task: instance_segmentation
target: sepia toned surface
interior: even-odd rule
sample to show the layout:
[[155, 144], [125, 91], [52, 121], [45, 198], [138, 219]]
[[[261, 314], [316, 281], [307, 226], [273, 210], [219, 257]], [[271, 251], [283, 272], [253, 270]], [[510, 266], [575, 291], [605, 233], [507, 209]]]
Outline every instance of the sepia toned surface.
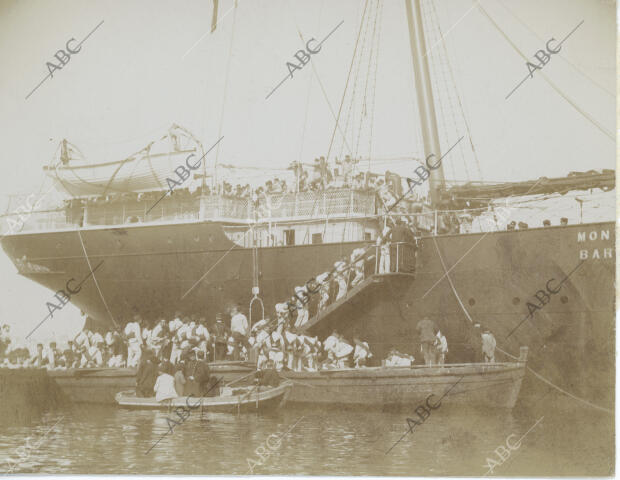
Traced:
[[3, 193], [0, 324], [0, 454], [3, 473], [76, 474], [228, 474], [452, 476], [611, 476], [615, 466], [615, 65], [615, 1], [401, 0], [292, 1], [210, 0], [203, 2], [0, 2], [2, 128], [5, 140], [0, 179]]

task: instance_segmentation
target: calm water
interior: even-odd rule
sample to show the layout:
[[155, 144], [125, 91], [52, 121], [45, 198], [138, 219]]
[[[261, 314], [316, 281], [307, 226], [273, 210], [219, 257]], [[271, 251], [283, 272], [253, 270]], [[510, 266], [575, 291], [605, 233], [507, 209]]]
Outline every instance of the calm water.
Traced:
[[[263, 416], [210, 414], [201, 419], [199, 411], [195, 412], [147, 454], [147, 450], [168, 430], [166, 418], [173, 415], [162, 412], [125, 410], [109, 406], [66, 406], [32, 419], [27, 423], [4, 428], [0, 440], [0, 455], [3, 474], [8, 468], [6, 457], [20, 458], [15, 450], [28, 444], [39, 447], [22, 451], [31, 453], [15, 465], [15, 473], [220, 474], [248, 474], [251, 463], [254, 474], [391, 475], [459, 475], [482, 476], [487, 472], [487, 457], [499, 460], [493, 452], [512, 433], [511, 444], [531, 429], [503, 464], [495, 467], [494, 475], [610, 475], [613, 468], [613, 415], [584, 408], [554, 392], [543, 398], [544, 391], [540, 391], [539, 401], [511, 412], [468, 410], [446, 405], [433, 412], [424, 424], [409, 434], [386, 456], [386, 452], [407, 430], [405, 418], [414, 412], [386, 413], [378, 411], [296, 407]], [[260, 466], [255, 450], [261, 446], [269, 451], [266, 441], [275, 449]], [[279, 449], [275, 435], [281, 436]]]

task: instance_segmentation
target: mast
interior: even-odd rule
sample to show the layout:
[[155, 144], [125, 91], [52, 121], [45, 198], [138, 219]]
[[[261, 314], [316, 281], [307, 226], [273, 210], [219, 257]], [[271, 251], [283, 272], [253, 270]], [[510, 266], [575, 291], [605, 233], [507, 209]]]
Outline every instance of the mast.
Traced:
[[[429, 70], [426, 45], [421, 12], [420, 0], [405, 0], [406, 9], [409, 32], [416, 91], [425, 155], [427, 159], [432, 153], [436, 156], [429, 161], [434, 164], [441, 156], [440, 145], [438, 135], [436, 116]], [[443, 188], [445, 184], [443, 166], [437, 169], [430, 171], [429, 186], [432, 206], [437, 206], [439, 201], [438, 187]]]

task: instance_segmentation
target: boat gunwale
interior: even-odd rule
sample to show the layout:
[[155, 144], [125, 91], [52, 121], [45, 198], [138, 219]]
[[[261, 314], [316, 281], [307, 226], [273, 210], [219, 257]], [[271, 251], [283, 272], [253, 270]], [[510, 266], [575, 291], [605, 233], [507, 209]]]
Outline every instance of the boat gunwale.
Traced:
[[[116, 404], [121, 407], [137, 407], [155, 409], [179, 406], [177, 403], [182, 402], [188, 403], [189, 399], [199, 400], [199, 405], [192, 401], [196, 408], [199, 406], [203, 408], [213, 407], [228, 406], [233, 407], [238, 406], [242, 407], [257, 402], [262, 402], [272, 400], [288, 393], [293, 388], [293, 382], [289, 381], [285, 381], [275, 387], [264, 386], [265, 390], [261, 391], [255, 387], [244, 394], [238, 395], [207, 397], [181, 396], [170, 399], [170, 404], [163, 403], [165, 400], [157, 402], [154, 397], [136, 397], [134, 390], [129, 390], [118, 392], [115, 396]], [[124, 396], [133, 401], [121, 403], [120, 396]], [[135, 396], [130, 396], [132, 392]]]

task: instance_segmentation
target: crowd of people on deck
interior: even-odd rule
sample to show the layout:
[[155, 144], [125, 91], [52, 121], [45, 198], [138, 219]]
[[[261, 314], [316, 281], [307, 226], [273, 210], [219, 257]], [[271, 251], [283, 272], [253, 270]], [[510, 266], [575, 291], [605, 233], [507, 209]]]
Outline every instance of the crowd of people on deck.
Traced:
[[[124, 367], [137, 368], [152, 380], [161, 367], [173, 377], [180, 369], [186, 377], [203, 378], [195, 362], [204, 363], [225, 360], [243, 360], [256, 364], [259, 370], [272, 367], [276, 370], [312, 371], [367, 366], [373, 357], [369, 343], [355, 336], [351, 342], [335, 330], [324, 340], [302, 334], [288, 304], [276, 304], [274, 320], [263, 319], [250, 328], [247, 318], [235, 304], [230, 309], [230, 327], [226, 326], [222, 314], [217, 314], [215, 325], [209, 331], [205, 318], [194, 315], [184, 317], [178, 312], [170, 322], [162, 319], [152, 324], [145, 321], [138, 315], [120, 331], [109, 331], [104, 335], [84, 329], [61, 350], [54, 341], [46, 347], [39, 343], [33, 356], [25, 349], [10, 350], [10, 327], [4, 324], [0, 330], [0, 365], [55, 369], [81, 368]], [[448, 350], [447, 340], [433, 320], [425, 318], [417, 324], [421, 354], [426, 365], [444, 365]], [[475, 323], [470, 340], [475, 362], [495, 362], [495, 338], [489, 330]], [[386, 366], [412, 366], [415, 361], [414, 356], [391, 349], [382, 364]]]
[[[289, 169], [293, 171], [293, 180], [288, 182], [285, 178], [276, 177], [255, 188], [248, 183], [234, 185], [225, 180], [210, 186], [205, 185], [192, 191], [187, 187], [175, 188], [173, 192], [175, 199], [179, 201], [196, 199], [201, 195], [220, 195], [225, 197], [241, 199], [251, 199], [255, 202], [265, 196], [299, 192], [318, 191], [337, 189], [349, 189], [374, 191], [384, 200], [389, 202], [391, 198], [396, 198], [396, 192], [391, 192], [393, 184], [390, 180], [392, 174], [388, 172], [384, 175], [367, 172], [354, 173], [354, 167], [360, 161], [347, 155], [342, 159], [335, 158], [335, 167], [331, 168], [324, 157], [316, 158], [310, 169], [298, 162], [292, 162]], [[84, 199], [73, 198], [65, 201], [67, 207], [80, 207], [86, 204], [93, 205], [104, 205], [137, 201], [149, 203], [157, 201], [162, 193], [154, 190], [153, 192], [134, 192], [116, 193]]]

